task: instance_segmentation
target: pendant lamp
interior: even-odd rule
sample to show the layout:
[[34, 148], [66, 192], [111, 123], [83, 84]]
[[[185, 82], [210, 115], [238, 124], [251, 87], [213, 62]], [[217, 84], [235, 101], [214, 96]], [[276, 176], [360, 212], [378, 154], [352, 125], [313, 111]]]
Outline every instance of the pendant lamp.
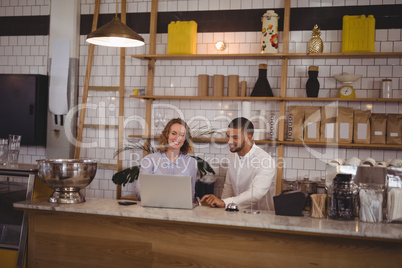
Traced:
[[145, 43], [143, 38], [129, 27], [122, 23], [117, 15], [117, 0], [116, 1], [116, 16], [108, 23], [87, 35], [86, 41], [91, 44], [110, 47], [135, 47], [144, 45]]

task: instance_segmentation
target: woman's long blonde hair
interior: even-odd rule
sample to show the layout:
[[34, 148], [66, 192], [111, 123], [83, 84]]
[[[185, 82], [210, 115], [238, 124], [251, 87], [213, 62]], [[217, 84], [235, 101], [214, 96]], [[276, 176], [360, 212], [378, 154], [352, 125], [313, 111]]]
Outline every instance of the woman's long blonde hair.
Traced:
[[191, 137], [190, 129], [186, 123], [185, 122], [185, 121], [180, 118], [174, 118], [169, 121], [163, 130], [160, 136], [160, 138], [158, 144], [158, 151], [162, 152], [166, 152], [167, 151], [169, 147], [168, 140], [171, 126], [175, 124], [179, 124], [185, 127], [186, 133], [186, 135], [184, 143], [180, 149], [181, 153], [185, 154], [193, 152], [193, 145], [191, 140], [192, 136]]

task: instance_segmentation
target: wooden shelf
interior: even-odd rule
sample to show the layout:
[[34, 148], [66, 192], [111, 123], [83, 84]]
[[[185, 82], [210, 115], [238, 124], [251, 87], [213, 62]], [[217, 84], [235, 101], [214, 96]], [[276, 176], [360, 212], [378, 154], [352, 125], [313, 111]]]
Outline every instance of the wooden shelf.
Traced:
[[281, 100], [288, 101], [330, 101], [335, 102], [333, 101], [350, 102], [402, 102], [402, 98], [319, 98], [299, 97], [283, 97], [285, 98], [281, 98]]
[[[222, 138], [217, 138], [213, 139], [209, 138], [193, 138], [193, 142], [198, 143], [208, 143], [212, 142], [221, 143], [226, 143], [227, 141], [226, 139]], [[154, 136], [148, 137], [141, 135], [128, 135], [129, 138], [147, 139], [159, 139], [159, 137], [158, 136]], [[255, 140], [256, 143], [261, 144], [275, 144], [279, 143], [277, 141], [261, 140]]]
[[[370, 102], [395, 103], [402, 102], [402, 98], [395, 99], [369, 98], [356, 98], [352, 99], [340, 98], [319, 98], [297, 97], [285, 97], [287, 93], [288, 70], [289, 60], [296, 59], [306, 59], [310, 60], [321, 59], [360, 59], [367, 58], [371, 59], [380, 58], [402, 58], [402, 52], [374, 52], [352, 53], [322, 53], [316, 54], [300, 53], [273, 53], [269, 54], [253, 53], [227, 54], [220, 53], [214, 54], [188, 54], [184, 55], [162, 54], [156, 54], [156, 38], [157, 34], [156, 30], [157, 20], [157, 0], [152, 0], [151, 21], [150, 31], [149, 54], [137, 55], [131, 55], [132, 58], [146, 61], [148, 67], [146, 95], [132, 95], [131, 98], [142, 99], [145, 104], [145, 117], [147, 122], [152, 122], [152, 105], [155, 100], [194, 100], [227, 101], [277, 101], [279, 105], [279, 115], [282, 117], [286, 116], [287, 104], [294, 102], [339, 102], [344, 103], [363, 102]], [[154, 90], [155, 64], [157, 60], [164, 61], [172, 60], [179, 61], [195, 61], [189, 65], [197, 65], [202, 60], [210, 61], [217, 60], [240, 60], [271, 61], [275, 60], [281, 62], [281, 70], [280, 77], [281, 85], [279, 97], [220, 97], [208, 96], [204, 97], [194, 96], [154, 96]], [[280, 193], [284, 169], [283, 160], [286, 146], [297, 146], [328, 147], [357, 148], [379, 149], [390, 150], [400, 150], [402, 145], [360, 144], [343, 144], [318, 142], [310, 143], [283, 141], [277, 141], [259, 140], [255, 143], [262, 144], [272, 144], [272, 146], [277, 146], [277, 152], [278, 162], [283, 165], [278, 165], [277, 172], [277, 185], [276, 192]], [[282, 37], [283, 51], [288, 52], [289, 50], [291, 0], [285, 0]], [[278, 126], [278, 138], [282, 140], [285, 135], [285, 120], [281, 120]], [[134, 138], [143, 139], [145, 143], [149, 143], [151, 139], [156, 139], [159, 137], [146, 137], [142, 135], [130, 135], [129, 137]], [[194, 142], [201, 143], [211, 143], [211, 139], [204, 138], [200, 139], [195, 139]], [[226, 143], [226, 139], [213, 139], [212, 142], [221, 143]], [[151, 124], [149, 124], [143, 133], [151, 133]]]
[[197, 60], [220, 59], [281, 59], [286, 58], [290, 59], [305, 58], [362, 58], [395, 57], [402, 57], [402, 52], [366, 52], [364, 53], [320, 53], [316, 54], [298, 53], [278, 53], [266, 54], [256, 53], [234, 54], [154, 54], [134, 55], [130, 56], [141, 60], [149, 60], [153, 59], [160, 60]]
[[130, 97], [134, 98], [149, 99], [172, 99], [185, 100], [183, 99], [192, 100], [214, 100], [218, 101], [227, 100], [236, 100], [243, 101], [241, 100], [260, 101], [267, 101], [265, 100], [279, 101], [283, 99], [284, 98], [276, 97], [224, 97], [206, 96], [202, 97], [198, 96], [172, 96], [146, 95], [131, 95]]
[[319, 146], [324, 147], [322, 146], [339, 147], [349, 147], [360, 148], [364, 147], [367, 148], [371, 148], [388, 149], [393, 148], [397, 149], [398, 148], [402, 148], [402, 145], [381, 144], [364, 144], [344, 143], [335, 143], [315, 142], [302, 142], [296, 141], [298, 142], [292, 141], [279, 141], [278, 143], [285, 145], [290, 145], [301, 146], [306, 145]]
[[207, 96], [203, 97], [195, 96], [175, 96], [141, 95], [131, 95], [130, 97], [134, 98], [149, 99], [177, 99], [179, 100], [183, 99], [192, 100], [215, 100], [219, 101], [228, 100], [237, 100], [242, 101], [246, 100], [253, 101], [330, 101], [335, 102], [333, 101], [348, 102], [402, 102], [402, 98], [356, 98], [352, 99], [346, 98], [319, 98], [297, 97], [221, 97]]
[[338, 52], [340, 53], [320, 53], [316, 54], [298, 53], [290, 53], [283, 55], [286, 57], [290, 59], [295, 58], [309, 58], [307, 57], [316, 58], [369, 58], [390, 57], [400, 57], [402, 56], [402, 52], [372, 52], [350, 53], [344, 53]]
[[286, 54], [280, 53], [271, 54], [251, 53], [245, 54], [157, 54], [153, 55], [149, 54], [145, 55], [132, 55], [132, 57], [142, 60], [148, 60], [152, 59], [161, 60], [197, 60], [220, 59], [265, 59], [263, 58], [272, 59], [279, 59], [285, 57]]
[[[396, 148], [394, 149], [402, 148], [402, 145], [380, 144], [364, 144], [342, 143], [336, 143], [314, 142], [309, 142], [287, 141], [281, 141], [259, 140], [255, 140], [255, 143], [260, 144], [264, 144], [287, 145], [302, 146], [307, 145], [325, 147], [325, 146], [334, 147], [345, 147], [364, 148], [362, 147], [369, 148], [374, 148], [385, 149]], [[200, 138], [194, 138], [192, 142], [201, 143], [208, 143], [212, 142], [221, 143], [225, 143], [228, 141], [225, 139], [220, 139]], [[160, 137], [156, 136], [147, 137], [140, 135], [129, 135], [128, 138], [151, 139], [157, 139]]]

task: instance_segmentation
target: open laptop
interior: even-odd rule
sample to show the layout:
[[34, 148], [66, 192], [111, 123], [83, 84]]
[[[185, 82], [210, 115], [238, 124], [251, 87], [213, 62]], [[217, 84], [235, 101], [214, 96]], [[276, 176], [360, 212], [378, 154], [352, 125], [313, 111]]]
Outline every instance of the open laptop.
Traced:
[[146, 207], [171, 208], [184, 209], [192, 209], [195, 205], [193, 202], [192, 193], [191, 176], [173, 175], [147, 174], [139, 174], [139, 178], [141, 195], [141, 206]]

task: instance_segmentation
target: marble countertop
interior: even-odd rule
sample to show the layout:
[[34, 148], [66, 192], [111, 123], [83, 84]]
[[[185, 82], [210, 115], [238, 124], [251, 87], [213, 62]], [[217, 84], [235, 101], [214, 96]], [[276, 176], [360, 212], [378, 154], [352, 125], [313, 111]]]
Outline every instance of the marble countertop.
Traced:
[[145, 208], [141, 206], [139, 201], [136, 205], [124, 206], [118, 204], [118, 200], [107, 199], [87, 198], [86, 202], [75, 204], [53, 204], [49, 203], [45, 200], [25, 201], [14, 203], [14, 207], [20, 209], [39, 210], [63, 212], [80, 213], [99, 215], [118, 216], [135, 218], [163, 220], [192, 223], [242, 227], [266, 229], [268, 231], [282, 231], [292, 233], [308, 233], [317, 235], [344, 236], [360, 238], [394, 240], [398, 240], [402, 242], [402, 224], [390, 223], [364, 223], [357, 220], [351, 221], [340, 221], [329, 219], [315, 219], [308, 217], [300, 217], [278, 216], [274, 212], [262, 211], [258, 214], [248, 214], [241, 212], [228, 212], [223, 209], [202, 206], [196, 207], [192, 210], [151, 208]]

